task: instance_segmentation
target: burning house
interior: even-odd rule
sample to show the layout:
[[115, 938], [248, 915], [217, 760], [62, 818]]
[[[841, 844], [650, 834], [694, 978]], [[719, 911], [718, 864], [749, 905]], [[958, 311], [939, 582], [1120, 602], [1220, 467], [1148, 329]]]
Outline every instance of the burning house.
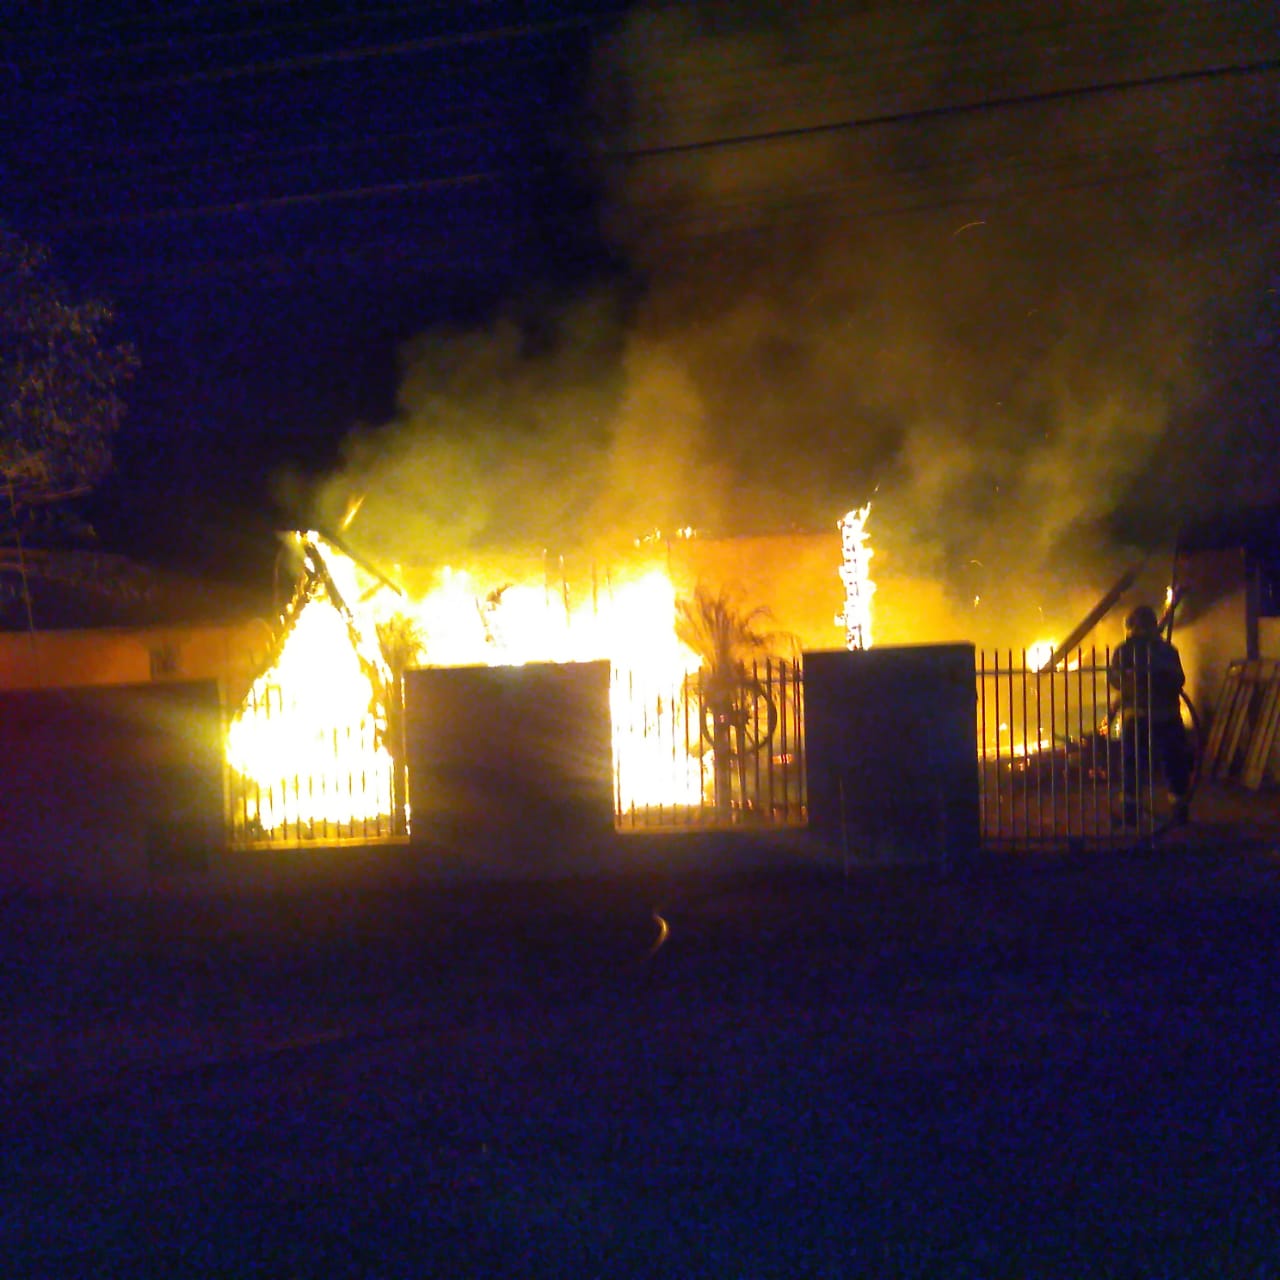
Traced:
[[[228, 744], [233, 829], [241, 842], [368, 840], [425, 829], [428, 816], [396, 801], [400, 794], [424, 794], [405, 780], [404, 676], [422, 687], [425, 672], [604, 663], [609, 679], [600, 712], [607, 722], [605, 767], [611, 779], [611, 812], [637, 826], [708, 812], [740, 820], [763, 803], [794, 821], [803, 818], [796, 633], [759, 636], [729, 594], [697, 596], [709, 557], [686, 554], [695, 541], [687, 531], [675, 541], [640, 542], [625, 561], [575, 577], [562, 560], [533, 565], [513, 559], [482, 572], [444, 566], [419, 594], [401, 586], [317, 532], [291, 535], [300, 563], [299, 581], [274, 645], [229, 725]], [[390, 635], [413, 636], [412, 650], [393, 657], [384, 642]], [[487, 731], [495, 737], [517, 737], [518, 727], [499, 716]], [[474, 716], [454, 699], [447, 719]], [[436, 737], [457, 733], [438, 722]]]
[[[939, 858], [982, 846], [1039, 847], [1153, 837], [1162, 819], [1154, 802], [1142, 832], [1117, 823], [1113, 801], [1125, 779], [1109, 703], [1107, 656], [1128, 604], [1160, 594], [1174, 565], [1178, 607], [1172, 614], [1196, 703], [1237, 658], [1274, 652], [1265, 566], [1256, 550], [1187, 546], [1176, 559], [1149, 558], [1100, 596], [1069, 595], [1060, 613], [1088, 599], [1076, 628], [978, 655], [962, 630], [974, 621], [950, 597], [949, 614], [928, 612], [933, 591], [885, 555], [872, 583], [866, 506], [822, 532], [712, 539], [688, 529], [636, 539], [608, 559], [514, 554], [454, 566], [374, 565], [342, 536], [302, 530], [287, 536], [294, 586], [274, 626], [245, 622], [233, 657], [196, 669], [197, 628], [174, 633], [175, 662], [103, 677], [110, 688], [63, 693], [52, 719], [33, 702], [11, 705], [7, 730], [55, 725], [25, 750], [33, 768], [57, 779], [68, 733], [124, 772], [97, 786], [83, 767], [67, 793], [117, 797], [114, 808], [63, 804], [58, 822], [76, 815], [78, 839], [124, 866], [139, 838], [147, 866], [186, 865], [194, 831], [204, 866], [234, 845], [269, 866], [272, 849], [404, 844], [424, 875], [483, 861], [526, 875], [560, 865], [571, 846], [592, 866], [615, 865], [616, 837], [654, 831], [794, 829], [814, 847], [858, 859]], [[13, 848], [38, 848], [55, 818], [50, 804]], [[19, 780], [26, 809], [39, 790], [29, 770]], [[120, 638], [86, 632], [103, 654]], [[1205, 696], [1205, 738], [1214, 704]]]

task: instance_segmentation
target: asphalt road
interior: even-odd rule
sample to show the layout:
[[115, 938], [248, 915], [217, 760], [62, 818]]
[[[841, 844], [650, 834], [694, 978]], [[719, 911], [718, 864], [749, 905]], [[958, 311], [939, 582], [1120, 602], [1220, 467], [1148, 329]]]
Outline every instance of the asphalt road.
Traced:
[[1003, 865], [944, 878], [933, 872], [656, 877], [600, 883], [100, 902], [9, 899], [1, 905], [4, 1012], [0, 1248], [4, 1276], [1232, 1276], [1280, 1276], [1280, 857], [1270, 847], [1188, 843], [1159, 853]]

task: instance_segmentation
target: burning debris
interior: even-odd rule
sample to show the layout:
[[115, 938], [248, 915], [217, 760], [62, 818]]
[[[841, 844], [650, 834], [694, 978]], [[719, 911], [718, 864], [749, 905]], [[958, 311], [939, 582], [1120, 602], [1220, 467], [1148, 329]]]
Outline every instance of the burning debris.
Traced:
[[682, 736], [661, 728], [655, 710], [698, 666], [700, 660], [675, 637], [676, 593], [665, 573], [649, 571], [575, 607], [566, 592], [549, 592], [544, 584], [506, 581], [492, 588], [465, 571], [445, 568], [436, 586], [417, 601], [398, 597], [386, 582], [319, 533], [293, 534], [302, 562], [300, 580], [267, 663], [232, 722], [227, 745], [239, 826], [248, 839], [312, 838], [316, 834], [355, 838], [404, 832], [406, 821], [400, 741], [400, 678], [405, 668], [422, 660], [433, 665], [513, 665], [609, 658], [615, 669], [612, 711], [615, 757], [626, 757], [624, 805], [696, 801], [701, 763]]
[[[416, 598], [350, 550], [339, 536], [312, 531], [290, 535], [301, 565], [298, 582], [271, 653], [230, 726], [227, 744], [236, 824], [244, 840], [357, 839], [407, 833], [409, 819], [403, 753], [402, 676], [414, 666], [509, 666], [527, 663], [609, 660], [613, 671], [610, 710], [618, 812], [648, 807], [744, 804], [747, 762], [762, 754], [767, 767], [779, 710], [774, 693], [754, 673], [756, 659], [774, 652], [773, 636], [754, 625], [765, 610], [735, 611], [704, 586], [681, 600], [667, 567], [639, 564], [630, 575], [592, 572], [592, 589], [575, 597], [563, 575], [555, 586], [545, 577], [444, 567]], [[871, 585], [866, 577], [865, 507], [846, 541], [854, 553], [843, 570], [863, 644], [869, 643]]]
[[394, 760], [388, 729], [392, 674], [378, 647], [374, 622], [367, 615], [355, 563], [316, 533], [298, 533], [293, 538], [303, 569], [268, 660], [229, 727], [226, 759], [238, 783], [235, 820], [248, 837], [267, 838], [322, 828], [339, 836], [361, 836], [392, 822], [395, 807]]

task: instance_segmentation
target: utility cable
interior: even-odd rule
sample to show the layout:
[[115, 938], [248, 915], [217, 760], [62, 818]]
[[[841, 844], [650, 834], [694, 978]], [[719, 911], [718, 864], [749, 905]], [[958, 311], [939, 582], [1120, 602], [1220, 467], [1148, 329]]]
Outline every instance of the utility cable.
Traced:
[[[1179, 72], [1159, 76], [989, 99], [974, 103], [952, 104], [878, 116], [657, 147], [597, 153], [597, 160], [615, 163], [708, 152], [847, 131], [948, 118], [1060, 101], [1231, 77], [1271, 74], [1280, 69], [1280, 59], [1262, 62]], [[350, 202], [436, 190], [445, 190], [538, 177], [545, 172], [543, 166], [533, 165], [501, 170], [475, 170], [462, 174], [335, 188], [322, 191], [247, 198], [242, 200], [59, 221], [55, 229], [75, 229], [106, 225], [126, 225], [181, 219], [217, 217], [255, 211], [338, 202]]]
[[1245, 64], [1233, 64], [1167, 73], [1160, 75], [1095, 83], [1067, 88], [989, 98], [967, 103], [954, 103], [871, 116], [680, 143], [601, 152], [604, 160], [643, 160], [687, 153], [720, 150], [820, 135], [1025, 107], [1047, 103], [1216, 79], [1272, 73], [1280, 69], [1280, 58]]

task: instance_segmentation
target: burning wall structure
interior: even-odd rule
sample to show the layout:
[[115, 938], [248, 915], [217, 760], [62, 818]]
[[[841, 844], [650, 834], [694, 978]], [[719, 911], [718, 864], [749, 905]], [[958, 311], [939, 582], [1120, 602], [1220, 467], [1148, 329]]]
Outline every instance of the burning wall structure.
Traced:
[[[985, 6], [980, 23], [940, 1], [919, 6], [632, 6], [599, 50], [592, 114], [580, 156], [598, 159], [599, 226], [618, 276], [508, 304], [472, 327], [431, 324], [403, 345], [396, 407], [382, 423], [353, 430], [327, 476], [283, 478], [285, 505], [321, 527], [337, 527], [353, 494], [367, 495], [352, 536], [377, 563], [401, 564], [413, 598], [450, 597], [455, 623], [436, 625], [436, 653], [464, 656], [543, 636], [540, 652], [603, 653], [598, 618], [569, 635], [556, 619], [608, 594], [604, 566], [621, 567], [644, 530], [696, 527], [698, 539], [668, 542], [662, 569], [677, 586], [683, 563], [740, 547], [742, 570], [703, 575], [723, 583], [749, 577], [746, 599], [768, 605], [811, 646], [835, 646], [839, 549], [830, 520], [855, 495], [876, 495], [876, 643], [961, 640], [1014, 649], [1066, 633], [1127, 564], [1175, 543], [1186, 522], [1271, 496], [1278, 477], [1267, 406], [1275, 374], [1274, 201], [1258, 198], [1271, 173], [1280, 81], [1258, 61], [1278, 50], [1276, 27], [1250, 6], [1170, 6], [1154, 26], [1147, 5], [1068, 5], [1048, 24], [1026, 6]], [[503, 591], [488, 626], [466, 602]], [[464, 566], [470, 579], [435, 579], [440, 565]], [[796, 549], [823, 544], [818, 573]], [[527, 572], [502, 567], [517, 552], [530, 556]]]
[[[324, 834], [357, 839], [405, 833], [408, 827], [398, 672], [404, 665], [493, 666], [609, 660], [614, 672], [610, 710], [618, 812], [649, 806], [720, 806], [733, 787], [727, 762], [733, 739], [703, 737], [700, 707], [684, 717], [672, 707], [688, 701], [707, 659], [677, 638], [679, 604], [712, 583], [750, 610], [760, 605], [793, 650], [848, 647], [853, 621], [860, 648], [871, 642], [868, 506], [852, 511], [825, 534], [727, 539], [702, 538], [690, 528], [638, 537], [608, 564], [547, 554], [490, 556], [473, 567], [395, 568], [412, 585], [404, 588], [318, 532], [292, 535], [300, 566], [298, 589], [282, 621], [277, 645], [230, 729], [227, 760], [239, 780], [236, 819], [242, 837], [267, 840]], [[392, 633], [414, 641], [397, 662], [380, 642]]]
[[628, 556], [573, 578], [563, 558], [522, 562], [517, 556], [481, 571], [443, 566], [418, 591], [407, 591], [333, 539], [313, 531], [289, 535], [299, 566], [298, 582], [271, 653], [231, 724], [226, 751], [237, 797], [233, 817], [243, 839], [404, 834], [409, 820], [405, 798], [400, 683], [406, 666], [504, 666], [608, 660], [612, 668], [610, 715], [618, 813], [651, 806], [731, 808], [730, 757], [769, 747], [761, 732], [794, 702], [793, 692], [756, 686], [749, 662], [782, 645], [794, 656], [804, 641], [794, 629], [773, 631], [773, 612], [723, 585], [730, 570], [763, 560], [766, 547], [798, 572], [809, 557], [826, 585], [816, 593], [827, 623], [816, 628], [802, 610], [779, 620], [799, 622], [817, 647], [835, 647], [837, 629], [832, 608], [839, 582], [867, 602], [865, 530], [860, 535], [862, 579], [852, 581], [855, 566], [836, 564], [834, 540], [702, 544], [686, 526], [671, 535], [636, 538]]
[[676, 592], [667, 574], [655, 566], [623, 578], [608, 574], [590, 595], [575, 600], [566, 580], [494, 580], [445, 566], [430, 589], [414, 599], [403, 594], [315, 531], [291, 537], [302, 559], [298, 589], [282, 621], [277, 646], [230, 725], [226, 754], [240, 800], [234, 815], [243, 837], [266, 839], [322, 833], [349, 837], [402, 833], [406, 817], [397, 801], [403, 768], [397, 734], [398, 678], [379, 636], [412, 634], [417, 664], [510, 666], [536, 662], [612, 661], [615, 671], [611, 705], [614, 757], [625, 757], [625, 788], [617, 798], [620, 805], [698, 803], [706, 764], [670, 719], [652, 713], [698, 669], [701, 658], [676, 639]]
[[232, 818], [243, 838], [264, 838], [307, 830], [354, 836], [380, 830], [384, 820], [394, 826], [396, 800], [394, 743], [389, 708], [394, 705], [395, 691], [391, 670], [377, 644], [376, 617], [366, 606], [367, 591], [358, 580], [355, 563], [314, 532], [293, 536], [301, 567], [297, 586], [280, 624], [274, 644], [228, 729], [227, 762], [237, 782]]

